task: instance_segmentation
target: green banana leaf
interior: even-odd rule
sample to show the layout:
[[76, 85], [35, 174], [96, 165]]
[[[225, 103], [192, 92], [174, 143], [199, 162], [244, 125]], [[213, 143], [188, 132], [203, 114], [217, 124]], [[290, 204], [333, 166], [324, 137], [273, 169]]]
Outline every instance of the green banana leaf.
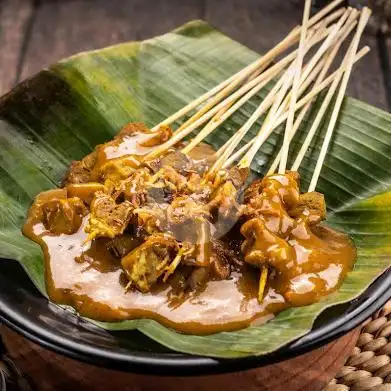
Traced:
[[[201, 21], [194, 21], [168, 34], [142, 42], [126, 43], [104, 49], [80, 54], [64, 60], [21, 84], [0, 100], [0, 257], [19, 261], [40, 291], [45, 294], [43, 259], [40, 247], [22, 236], [21, 229], [28, 208], [33, 198], [38, 192], [58, 186], [70, 162], [86, 155], [99, 143], [107, 141], [128, 121], [143, 121], [150, 127], [260, 56], [230, 39]], [[328, 224], [352, 235], [358, 250], [357, 262], [339, 290], [318, 303], [306, 307], [287, 309], [264, 325], [206, 336], [183, 335], [149, 319], [97, 324], [108, 330], [122, 330], [137, 329], [154, 340], [174, 350], [187, 353], [227, 358], [264, 354], [275, 350], [309, 331], [315, 319], [326, 307], [351, 300], [362, 292], [391, 262], [391, 115], [354, 99], [346, 98], [318, 185], [318, 190], [325, 194], [329, 209]], [[266, 88], [209, 138], [208, 142], [218, 148], [249, 116], [267, 90]], [[259, 153], [252, 168], [255, 176], [264, 173], [281, 143], [281, 130], [270, 138]], [[325, 128], [313, 143], [301, 168], [303, 190], [307, 188], [324, 134]], [[293, 157], [316, 111], [314, 107], [292, 145]], [[247, 137], [246, 141], [256, 133], [259, 123]]]

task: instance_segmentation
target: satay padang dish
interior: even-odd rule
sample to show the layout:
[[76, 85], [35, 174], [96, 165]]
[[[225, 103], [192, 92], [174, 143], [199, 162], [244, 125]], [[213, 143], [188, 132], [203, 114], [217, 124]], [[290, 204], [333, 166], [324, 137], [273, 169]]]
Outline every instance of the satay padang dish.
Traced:
[[30, 210], [23, 233], [40, 244], [45, 252], [48, 291], [54, 302], [73, 305], [82, 314], [91, 318], [109, 321], [147, 316], [184, 332], [208, 333], [245, 327], [258, 318], [288, 307], [310, 304], [336, 289], [354, 263], [356, 250], [348, 237], [321, 224], [327, 214], [323, 195], [316, 192], [300, 193], [300, 180], [297, 172], [289, 171], [283, 174], [273, 174], [245, 185], [249, 169], [234, 166], [209, 176], [208, 169], [214, 162], [215, 152], [206, 144], [199, 144], [187, 155], [178, 148], [171, 148], [156, 159], [145, 159], [148, 153], [171, 137], [171, 129], [165, 126], [153, 133], [142, 124], [130, 123], [123, 128], [114, 140], [100, 146], [83, 160], [73, 162], [65, 179], [64, 187], [39, 194]]
[[[370, 15], [369, 9], [335, 8], [341, 1], [335, 1], [314, 15], [310, 16], [310, 1], [306, 1], [302, 23], [266, 54], [159, 123], [150, 127], [133, 117], [119, 129], [114, 138], [96, 146], [93, 152], [70, 164], [60, 187], [37, 194], [28, 212], [22, 233], [40, 246], [44, 254], [46, 290], [51, 301], [74, 308], [80, 315], [98, 322], [113, 322], [138, 319], [151, 319], [181, 334], [203, 335], [240, 330], [267, 322], [282, 311], [318, 303], [337, 291], [354, 266], [357, 254], [354, 242], [347, 234], [328, 225], [327, 198], [317, 190], [318, 180], [331, 144], [348, 83], [355, 63], [368, 53], [369, 47], [359, 48], [359, 41]], [[212, 146], [208, 137], [224, 130], [224, 122], [253, 97], [258, 97], [250, 115], [233, 131], [228, 141]], [[270, 161], [263, 162], [264, 176], [255, 176], [251, 168], [268, 139], [279, 128], [280, 144]], [[319, 141], [310, 153], [318, 155], [305, 186], [300, 178], [306, 160], [315, 136]], [[301, 134], [299, 149], [289, 146], [299, 130]], [[327, 128], [319, 139], [320, 128]]]

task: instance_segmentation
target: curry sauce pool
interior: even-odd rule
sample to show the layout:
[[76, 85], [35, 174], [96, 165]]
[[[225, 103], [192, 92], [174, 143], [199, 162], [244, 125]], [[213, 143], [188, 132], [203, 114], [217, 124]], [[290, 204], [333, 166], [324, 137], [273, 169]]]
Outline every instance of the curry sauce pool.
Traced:
[[[288, 307], [311, 304], [337, 288], [355, 261], [355, 248], [346, 235], [334, 231], [319, 222], [325, 218], [324, 201], [318, 193], [299, 194], [298, 175], [291, 173], [266, 177], [249, 185], [242, 198], [240, 191], [247, 177], [245, 173], [233, 170], [223, 177], [206, 181], [203, 175], [213, 161], [213, 151], [205, 145], [197, 148], [191, 160], [175, 148], [160, 158], [149, 162], [143, 158], [148, 152], [171, 136], [170, 129], [165, 128], [155, 135], [142, 125], [130, 124], [113, 141], [97, 147], [93, 153], [81, 161], [73, 163], [65, 181], [64, 188], [42, 193], [36, 198], [24, 227], [24, 234], [41, 245], [45, 255], [47, 291], [54, 302], [74, 306], [81, 314], [93, 319], [109, 321], [147, 317], [186, 333], [205, 334], [242, 328], [254, 323], [264, 322], [276, 313]], [[267, 264], [272, 274], [262, 301], [258, 297], [258, 269]]]

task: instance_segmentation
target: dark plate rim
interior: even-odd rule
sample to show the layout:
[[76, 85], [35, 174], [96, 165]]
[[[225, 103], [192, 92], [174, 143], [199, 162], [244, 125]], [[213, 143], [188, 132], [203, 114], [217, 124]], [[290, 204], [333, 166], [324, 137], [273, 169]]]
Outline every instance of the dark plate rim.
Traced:
[[81, 343], [50, 332], [28, 320], [23, 313], [19, 313], [3, 301], [0, 293], [0, 321], [18, 333], [30, 340], [48, 349], [74, 359], [91, 364], [111, 369], [146, 374], [177, 376], [188, 376], [224, 373], [250, 369], [279, 362], [303, 354], [319, 347], [345, 334], [361, 324], [383, 306], [391, 297], [391, 269], [388, 269], [380, 276], [356, 299], [352, 301], [351, 310], [335, 319], [331, 322], [313, 329], [300, 338], [270, 354], [231, 359], [220, 359], [176, 353], [131, 352], [127, 353], [115, 352], [86, 343]]

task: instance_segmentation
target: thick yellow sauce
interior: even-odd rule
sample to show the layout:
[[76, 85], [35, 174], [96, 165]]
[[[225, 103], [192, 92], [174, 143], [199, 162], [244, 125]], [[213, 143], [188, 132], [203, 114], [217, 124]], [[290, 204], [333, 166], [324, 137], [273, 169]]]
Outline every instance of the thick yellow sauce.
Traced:
[[[294, 261], [284, 265], [284, 271], [269, 282], [263, 302], [258, 303], [258, 291], [259, 269], [245, 263], [236, 267], [231, 273], [229, 279], [217, 281], [208, 281], [202, 289], [185, 293], [179, 297], [175, 292], [175, 277], [170, 279], [167, 283], [159, 282], [154, 286], [151, 292], [143, 293], [135, 289], [125, 290], [127, 280], [121, 265], [121, 260], [113, 256], [105, 245], [107, 239], [101, 238], [85, 244], [87, 236], [84, 229], [90, 215], [85, 215], [78, 230], [71, 234], [62, 234], [56, 235], [48, 231], [42, 222], [42, 212], [33, 206], [30, 210], [28, 220], [23, 229], [23, 233], [42, 247], [44, 253], [47, 289], [50, 299], [57, 303], [70, 305], [83, 315], [97, 320], [114, 321], [129, 319], [146, 318], [154, 319], [179, 331], [195, 334], [205, 334], [238, 329], [267, 321], [276, 313], [288, 307], [310, 304], [338, 288], [347, 273], [353, 266], [356, 255], [355, 249], [347, 235], [332, 230], [323, 225], [316, 226], [310, 230], [306, 224], [298, 222], [290, 232], [288, 241], [294, 252]], [[100, 147], [101, 159], [98, 163], [127, 154], [135, 152], [135, 139], [124, 138]], [[280, 216], [277, 220], [271, 218], [268, 224], [275, 225], [284, 220], [284, 216]], [[229, 237], [240, 238], [239, 228], [234, 228]], [[274, 243], [266, 238], [262, 245], [271, 247]], [[203, 159], [199, 149], [196, 160]], [[237, 242], [231, 242], [232, 247], [238, 249]], [[64, 190], [53, 190], [57, 194]], [[50, 193], [43, 196], [50, 199]], [[281, 225], [280, 229], [286, 229]]]

